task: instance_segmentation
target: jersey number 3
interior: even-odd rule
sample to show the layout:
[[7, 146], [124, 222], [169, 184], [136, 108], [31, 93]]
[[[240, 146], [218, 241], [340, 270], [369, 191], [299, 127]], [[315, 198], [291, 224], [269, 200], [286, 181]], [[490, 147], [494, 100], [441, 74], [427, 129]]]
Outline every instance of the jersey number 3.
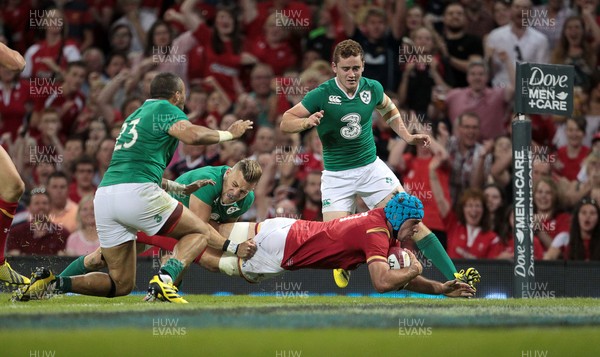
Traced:
[[340, 134], [343, 138], [348, 139], [354, 139], [358, 137], [362, 132], [362, 128], [360, 124], [361, 118], [358, 113], [350, 113], [341, 118], [341, 121], [348, 123], [340, 129]]
[[[138, 133], [136, 127], [139, 122], [142, 118], [138, 118], [133, 120], [129, 123], [125, 123], [123, 124], [119, 135], [116, 140], [116, 144], [114, 150], [115, 151], [119, 150], [123, 148], [127, 149], [134, 145], [138, 138]], [[122, 134], [127, 131], [128, 125], [130, 123], [130, 128], [128, 133], [132, 135], [132, 139], [129, 142], [121, 144], [120, 141]]]

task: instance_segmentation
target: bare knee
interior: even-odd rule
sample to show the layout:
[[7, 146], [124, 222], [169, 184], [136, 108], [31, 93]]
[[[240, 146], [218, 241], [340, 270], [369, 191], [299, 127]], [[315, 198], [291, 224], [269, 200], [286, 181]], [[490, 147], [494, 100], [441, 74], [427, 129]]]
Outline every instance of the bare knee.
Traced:
[[14, 179], [4, 183], [3, 195], [2, 199], [8, 202], [18, 202], [23, 193], [25, 189], [25, 185], [23, 181], [20, 177], [15, 177]]
[[134, 283], [133, 279], [122, 279], [124, 280], [120, 280], [114, 281], [115, 285], [115, 296], [124, 296], [128, 295], [132, 292], [134, 287]]

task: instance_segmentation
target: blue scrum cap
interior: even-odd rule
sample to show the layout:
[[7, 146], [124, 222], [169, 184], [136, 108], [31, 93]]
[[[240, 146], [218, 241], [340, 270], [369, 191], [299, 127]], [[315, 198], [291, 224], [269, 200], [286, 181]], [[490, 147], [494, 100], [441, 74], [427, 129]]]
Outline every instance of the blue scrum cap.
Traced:
[[387, 219], [390, 223], [394, 231], [398, 231], [404, 222], [409, 219], [417, 219], [421, 220], [424, 216], [424, 211], [422, 202], [416, 197], [405, 192], [399, 192], [391, 198], [389, 202], [385, 205], [384, 211]]

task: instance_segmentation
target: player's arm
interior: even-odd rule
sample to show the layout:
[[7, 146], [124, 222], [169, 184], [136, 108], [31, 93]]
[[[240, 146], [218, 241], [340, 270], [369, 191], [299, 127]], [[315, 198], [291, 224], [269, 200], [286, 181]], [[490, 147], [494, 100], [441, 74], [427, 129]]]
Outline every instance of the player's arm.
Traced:
[[163, 178], [162, 177], [161, 187], [167, 192], [177, 194], [190, 195], [194, 192], [203, 187], [207, 185], [215, 185], [215, 183], [212, 179], [197, 180], [187, 185], [183, 184]]
[[411, 134], [405, 126], [398, 109], [391, 99], [384, 93], [382, 102], [376, 107], [376, 109], [389, 126], [404, 140], [409, 144], [413, 145], [422, 144], [427, 147], [430, 143], [430, 139], [428, 135], [424, 134]]
[[248, 129], [252, 129], [252, 122], [248, 120], [239, 120], [235, 122], [229, 127], [227, 131], [214, 130], [203, 126], [195, 125], [186, 120], [181, 120], [170, 127], [168, 133], [186, 144], [193, 145], [209, 145], [240, 138]]
[[25, 68], [26, 62], [22, 55], [16, 51], [11, 49], [4, 44], [0, 42], [0, 65], [10, 70], [15, 71], [21, 71]]
[[308, 110], [302, 103], [299, 103], [294, 106], [283, 114], [280, 126], [283, 133], [297, 133], [319, 125], [321, 119], [325, 111], [321, 110], [312, 114]]
[[410, 266], [402, 269], [396, 270], [391, 269], [385, 257], [371, 257], [368, 261], [368, 267], [371, 280], [374, 287], [379, 293], [383, 293], [391, 291], [395, 291], [399, 290], [416, 277], [422, 272], [422, 267], [419, 261], [412, 254]]

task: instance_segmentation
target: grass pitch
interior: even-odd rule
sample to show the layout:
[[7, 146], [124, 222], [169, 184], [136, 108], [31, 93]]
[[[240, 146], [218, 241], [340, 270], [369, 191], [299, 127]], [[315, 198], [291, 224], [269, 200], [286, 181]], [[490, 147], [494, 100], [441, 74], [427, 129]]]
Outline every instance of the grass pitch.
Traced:
[[279, 298], [275, 297], [186, 295], [190, 304], [142, 303], [140, 295], [113, 299], [72, 296], [58, 296], [51, 300], [11, 303], [8, 294], [0, 294], [0, 356], [136, 356], [157, 353], [182, 356], [273, 356], [277, 357], [340, 356], [504, 356], [538, 357], [547, 356], [597, 356], [596, 340], [600, 333], [600, 299], [532, 299], [520, 300], [357, 298], [341, 296]]

